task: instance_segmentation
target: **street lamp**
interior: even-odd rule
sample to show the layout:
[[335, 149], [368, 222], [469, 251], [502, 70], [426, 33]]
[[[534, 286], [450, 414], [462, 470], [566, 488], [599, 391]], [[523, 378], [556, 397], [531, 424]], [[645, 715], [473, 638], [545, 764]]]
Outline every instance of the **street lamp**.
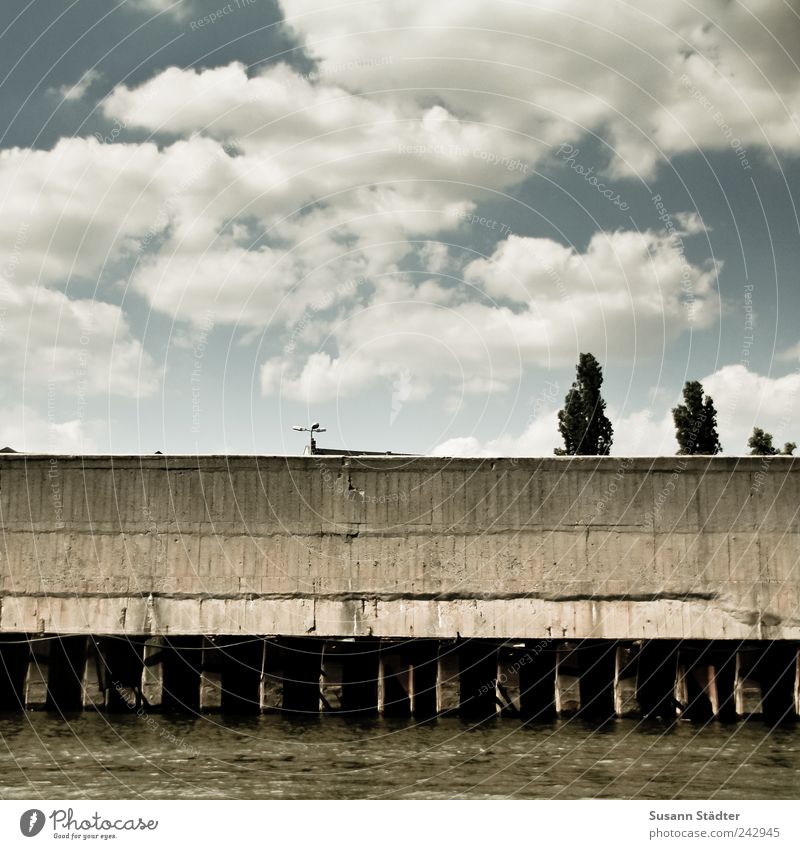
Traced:
[[325, 428], [321, 428], [319, 422], [313, 423], [310, 427], [298, 426], [293, 426], [293, 430], [301, 432], [309, 432], [310, 436], [310, 442], [309, 447], [311, 456], [315, 453], [316, 443], [314, 436], [315, 434], [327, 432]]

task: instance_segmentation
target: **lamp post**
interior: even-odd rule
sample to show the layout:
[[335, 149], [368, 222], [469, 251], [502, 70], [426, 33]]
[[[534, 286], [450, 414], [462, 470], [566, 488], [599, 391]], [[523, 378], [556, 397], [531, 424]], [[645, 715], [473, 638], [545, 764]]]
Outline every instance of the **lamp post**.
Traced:
[[313, 424], [309, 427], [301, 426], [293, 426], [293, 430], [301, 432], [308, 432], [310, 435], [309, 451], [312, 456], [315, 452], [316, 442], [314, 438], [315, 434], [327, 432], [325, 428], [321, 428], [319, 422]]

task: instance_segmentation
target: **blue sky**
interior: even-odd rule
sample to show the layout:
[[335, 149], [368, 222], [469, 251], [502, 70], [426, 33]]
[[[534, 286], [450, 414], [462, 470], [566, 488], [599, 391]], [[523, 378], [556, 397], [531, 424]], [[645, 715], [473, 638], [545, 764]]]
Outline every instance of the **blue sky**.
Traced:
[[550, 454], [559, 441], [554, 421], [581, 351], [592, 351], [605, 366], [605, 394], [615, 432], [613, 454], [675, 452], [670, 412], [686, 379], [700, 379], [715, 399], [724, 451], [740, 455], [754, 424], [771, 430], [778, 443], [797, 438], [800, 345], [799, 228], [795, 197], [800, 175], [800, 20], [797, 3], [676, 3], [508, 2], [347, 2], [332, 6], [312, 0], [209, 2], [205, 0], [47, 3], [11, 1], [0, 11], [0, 353], [6, 373], [0, 442], [31, 451], [296, 453], [304, 443], [290, 426], [320, 420], [329, 430], [319, 444], [373, 450], [467, 455]]

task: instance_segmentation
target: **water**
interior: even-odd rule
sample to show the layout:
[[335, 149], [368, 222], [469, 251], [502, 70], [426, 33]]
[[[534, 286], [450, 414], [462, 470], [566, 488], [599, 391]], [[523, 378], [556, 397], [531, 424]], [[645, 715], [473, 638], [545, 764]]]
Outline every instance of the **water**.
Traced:
[[325, 716], [303, 721], [271, 716], [254, 718], [112, 716], [88, 713], [63, 718], [43, 713], [0, 716], [0, 798], [92, 799], [97, 798], [540, 798], [796, 798], [800, 789], [800, 728], [769, 729], [757, 722], [702, 727], [683, 722], [668, 726], [621, 719], [601, 726], [572, 719], [526, 726], [514, 721], [498, 721], [477, 727], [454, 718], [424, 724], [376, 719], [360, 721]]

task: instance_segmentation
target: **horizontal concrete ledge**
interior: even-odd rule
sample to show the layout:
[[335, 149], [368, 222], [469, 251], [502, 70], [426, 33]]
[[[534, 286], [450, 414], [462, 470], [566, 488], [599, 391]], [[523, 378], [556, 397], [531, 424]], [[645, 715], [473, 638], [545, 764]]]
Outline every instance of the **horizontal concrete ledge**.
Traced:
[[782, 621], [752, 609], [729, 609], [722, 605], [700, 600], [614, 601], [554, 601], [530, 598], [499, 600], [466, 599], [442, 601], [410, 599], [385, 601], [377, 599], [332, 600], [321, 598], [196, 599], [123, 597], [58, 598], [25, 596], [4, 598], [0, 612], [0, 632], [130, 635], [276, 634], [294, 636], [424, 638], [581, 639], [668, 639], [800, 640], [800, 620]]
[[775, 455], [768, 457], [746, 455], [740, 456], [705, 455], [636, 457], [614, 456], [572, 456], [473, 458], [462, 458], [419, 456], [379, 456], [221, 455], [144, 454], [138, 455], [65, 455], [16, 453], [0, 455], [0, 471], [5, 464], [63, 464], [88, 470], [139, 469], [163, 469], [172, 472], [206, 470], [287, 468], [306, 471], [321, 467], [335, 468], [349, 466], [367, 470], [386, 471], [404, 470], [420, 472], [508, 470], [565, 471], [569, 468], [609, 472], [621, 469], [627, 472], [671, 472], [677, 469], [695, 472], [704, 470], [708, 473], [757, 472], [775, 465], [783, 472], [800, 468], [800, 456]]

